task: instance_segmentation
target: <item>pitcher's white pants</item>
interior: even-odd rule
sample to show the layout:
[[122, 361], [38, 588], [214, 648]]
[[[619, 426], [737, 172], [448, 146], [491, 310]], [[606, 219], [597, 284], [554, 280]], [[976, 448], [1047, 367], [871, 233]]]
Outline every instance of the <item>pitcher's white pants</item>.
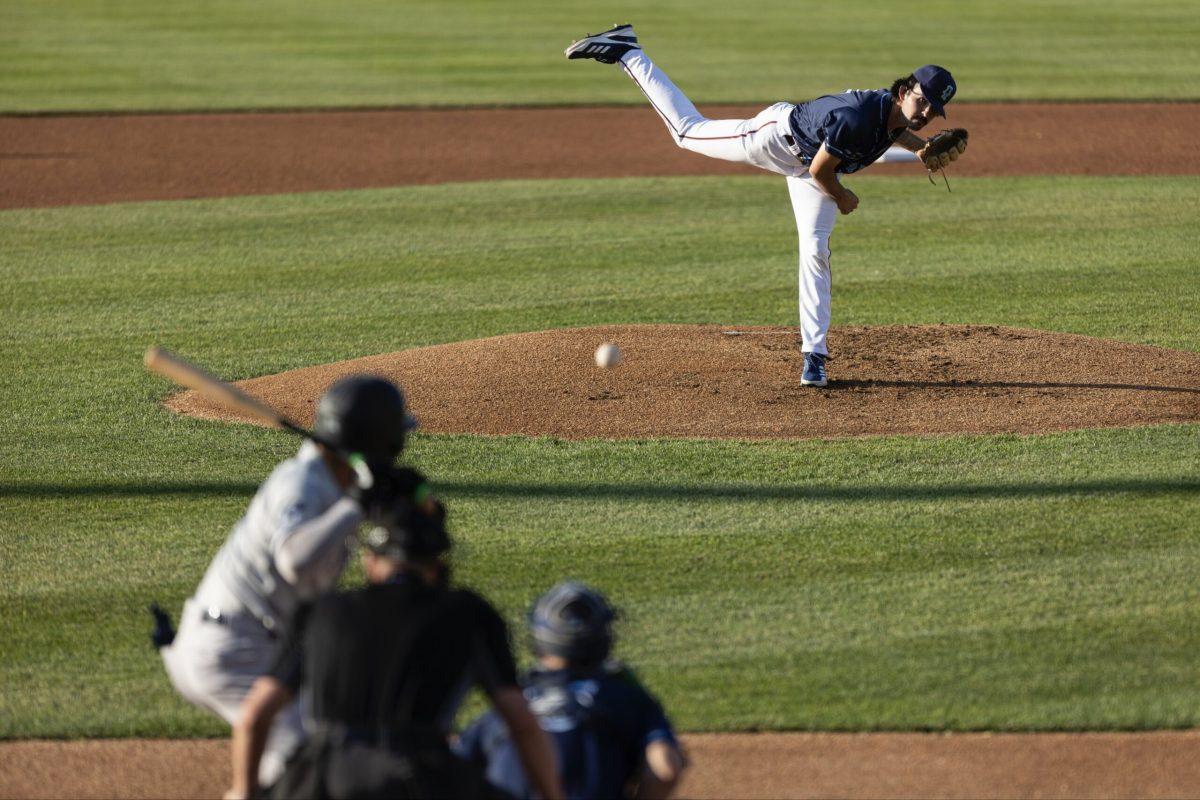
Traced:
[[748, 164], [786, 176], [799, 236], [799, 313], [803, 352], [828, 353], [826, 336], [830, 321], [830, 301], [831, 281], [829, 240], [838, 213], [836, 203], [824, 193], [790, 149], [783, 135], [790, 133], [788, 118], [795, 105], [777, 102], [750, 119], [712, 120], [703, 117], [692, 103], [649, 58], [642, 50], [631, 50], [621, 60], [622, 67], [641, 89], [665, 123], [680, 147], [714, 158]]
[[[256, 679], [271, 670], [278, 646], [260, 625], [246, 617], [237, 618], [227, 625], [202, 621], [203, 609], [192, 600], [187, 600], [174, 643], [160, 651], [172, 683], [184, 698], [221, 716], [232, 726], [238, 721], [242, 702]], [[306, 739], [299, 704], [295, 700], [280, 712], [273, 723], [260, 764], [259, 779], [261, 785], [269, 786], [279, 778], [289, 756]]]

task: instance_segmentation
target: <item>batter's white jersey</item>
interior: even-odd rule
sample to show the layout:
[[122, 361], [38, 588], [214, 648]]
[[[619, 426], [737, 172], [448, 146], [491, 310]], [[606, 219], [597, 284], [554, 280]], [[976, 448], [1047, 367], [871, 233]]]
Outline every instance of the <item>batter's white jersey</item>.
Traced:
[[268, 630], [281, 630], [290, 620], [299, 603], [333, 587], [345, 564], [348, 553], [345, 547], [331, 548], [325, 560], [309, 565], [301, 574], [289, 574], [290, 582], [280, 571], [280, 555], [289, 538], [303, 525], [327, 513], [340, 500], [344, 501], [339, 516], [346, 517], [347, 536], [361, 519], [357, 505], [344, 496], [315, 444], [306, 441], [298, 454], [278, 466], [260, 488], [247, 510], [211, 564], [194, 596], [203, 606], [214, 606], [226, 612], [246, 611], [261, 621]]
[[[349, 557], [349, 546], [363, 516], [357, 504], [345, 496], [316, 445], [306, 441], [296, 456], [280, 464], [258, 490], [248, 509], [210, 565], [194, 596], [185, 604], [176, 640], [161, 652], [173, 684], [185, 698], [222, 716], [232, 725], [237, 721], [241, 703], [254, 681], [270, 669], [278, 651], [278, 636], [286, 629], [300, 603], [334, 587]], [[267, 786], [277, 778], [289, 753], [304, 739], [299, 710], [294, 704], [277, 718], [263, 757], [260, 779]]]

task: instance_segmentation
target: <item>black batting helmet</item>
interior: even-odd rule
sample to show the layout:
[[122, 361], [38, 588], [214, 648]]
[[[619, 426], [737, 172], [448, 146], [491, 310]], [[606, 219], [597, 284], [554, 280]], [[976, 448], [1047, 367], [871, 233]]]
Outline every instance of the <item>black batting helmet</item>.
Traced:
[[556, 655], [574, 665], [598, 664], [607, 658], [615, 639], [612, 626], [616, 613], [601, 593], [579, 582], [569, 581], [557, 584], [537, 600], [529, 615], [529, 625], [534, 651], [539, 655]]
[[322, 441], [346, 453], [359, 454], [371, 465], [390, 465], [403, 448], [407, 431], [415, 427], [415, 421], [407, 412], [403, 393], [393, 384], [383, 378], [365, 375], [356, 375], [339, 380], [327, 390], [318, 403], [314, 424], [314, 434]]

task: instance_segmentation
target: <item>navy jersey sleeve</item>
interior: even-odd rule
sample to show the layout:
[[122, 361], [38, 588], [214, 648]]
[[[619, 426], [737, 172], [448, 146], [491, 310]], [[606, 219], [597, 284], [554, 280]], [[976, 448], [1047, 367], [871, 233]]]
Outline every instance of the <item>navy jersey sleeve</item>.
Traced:
[[480, 687], [490, 694], [501, 688], [517, 686], [517, 671], [509, 640], [507, 625], [495, 610], [485, 601], [476, 595], [467, 593], [475, 609], [474, 639], [472, 653], [472, 667], [475, 678]]
[[626, 665], [620, 663], [613, 676], [624, 687], [627, 709], [626, 719], [637, 744], [642, 749], [656, 741], [663, 740], [673, 744], [677, 743], [673, 729], [660, 703], [641, 683], [634, 672]]
[[273, 665], [268, 674], [280, 682], [294, 694], [299, 692], [303, 676], [303, 640], [312, 612], [312, 604], [303, 604], [297, 610], [285, 634]]
[[642, 710], [642, 746], [647, 746], [656, 741], [665, 741], [673, 745], [678, 744], [672, 727], [660, 703], [650, 693], [644, 693], [644, 700]]
[[853, 109], [844, 107], [831, 111], [828, 115], [824, 126], [825, 136], [824, 144], [828, 152], [844, 161], [855, 161], [862, 157], [862, 147], [861, 116]]
[[638, 703], [637, 710], [639, 729], [639, 734], [643, 748], [656, 741], [665, 741], [673, 745], [677, 743], [672, 726], [658, 700], [638, 683], [637, 687]]

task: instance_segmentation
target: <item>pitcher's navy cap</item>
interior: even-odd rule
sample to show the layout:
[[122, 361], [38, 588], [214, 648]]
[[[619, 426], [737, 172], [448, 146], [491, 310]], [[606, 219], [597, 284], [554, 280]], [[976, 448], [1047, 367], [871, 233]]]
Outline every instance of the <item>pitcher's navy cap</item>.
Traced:
[[921, 87], [924, 95], [938, 115], [945, 117], [944, 104], [950, 101], [955, 94], [957, 88], [951, 73], [942, 67], [935, 65], [925, 65], [914, 71], [914, 75]]

